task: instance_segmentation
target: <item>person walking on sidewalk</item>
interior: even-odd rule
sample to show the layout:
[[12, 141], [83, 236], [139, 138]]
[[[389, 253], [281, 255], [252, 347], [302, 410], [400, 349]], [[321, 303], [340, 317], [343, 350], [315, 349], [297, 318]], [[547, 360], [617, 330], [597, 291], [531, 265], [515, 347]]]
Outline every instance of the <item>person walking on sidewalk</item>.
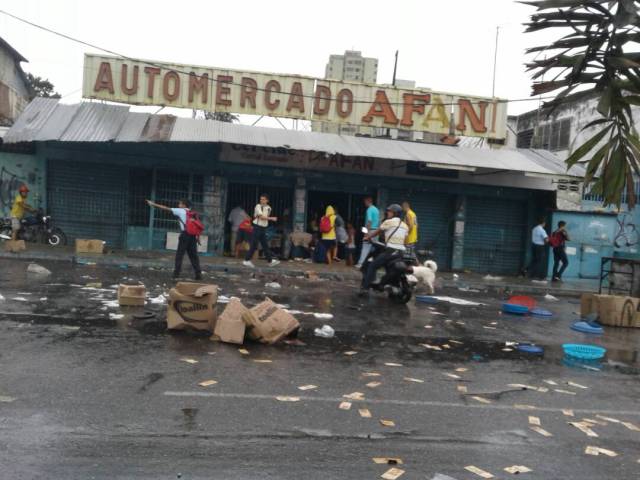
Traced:
[[253, 218], [253, 232], [251, 246], [243, 262], [244, 266], [253, 268], [256, 266], [250, 261], [260, 243], [264, 254], [270, 266], [277, 266], [280, 262], [274, 258], [268, 244], [267, 235], [267, 229], [270, 221], [277, 222], [277, 217], [271, 216], [272, 211], [271, 207], [268, 203], [269, 199], [266, 194], [262, 194], [259, 199], [259, 203], [255, 206]]
[[[552, 277], [552, 282], [562, 281], [562, 275], [568, 266], [569, 263], [566, 252], [566, 242], [570, 240], [569, 235], [566, 229], [566, 221], [559, 221], [557, 230], [553, 232], [549, 239], [549, 243], [553, 250], [554, 261]], [[560, 263], [562, 263], [562, 267], [558, 269]]]
[[[367, 208], [365, 216], [365, 226], [369, 232], [373, 231], [378, 229], [380, 224], [380, 213], [377, 207], [373, 203], [373, 199], [370, 195], [364, 198], [364, 203]], [[358, 263], [354, 267], [360, 269], [371, 251], [372, 245], [368, 240], [363, 240], [360, 257]], [[371, 240], [377, 240], [377, 238], [372, 237]]]
[[546, 222], [545, 218], [541, 218], [536, 226], [532, 230], [532, 256], [531, 261], [527, 270], [531, 278], [538, 280], [545, 280], [545, 265], [544, 265], [546, 246], [549, 240], [545, 230]]
[[230, 246], [229, 250], [232, 254], [235, 253], [239, 229], [241, 225], [245, 219], [250, 218], [248, 215], [240, 205], [236, 205], [230, 212], [228, 216], [228, 221], [231, 225]]
[[404, 201], [402, 204], [402, 208], [404, 213], [404, 221], [409, 228], [409, 231], [406, 240], [406, 253], [417, 260], [416, 253], [416, 248], [418, 240], [418, 227], [417, 214], [412, 210], [408, 201]]
[[146, 200], [148, 206], [171, 212], [178, 220], [180, 231], [179, 239], [175, 257], [175, 262], [173, 278], [176, 279], [180, 276], [184, 255], [187, 254], [194, 270], [194, 276], [195, 280], [202, 280], [201, 269], [197, 250], [198, 244], [198, 236], [187, 232], [187, 224], [191, 222], [195, 212], [190, 211], [192, 206], [190, 200], [179, 200], [177, 208], [168, 207], [154, 202], [150, 200]]
[[329, 205], [326, 208], [325, 214], [320, 221], [320, 229], [322, 240], [326, 253], [326, 263], [331, 266], [332, 260], [336, 258], [337, 254], [336, 231], [336, 215], [333, 207]]

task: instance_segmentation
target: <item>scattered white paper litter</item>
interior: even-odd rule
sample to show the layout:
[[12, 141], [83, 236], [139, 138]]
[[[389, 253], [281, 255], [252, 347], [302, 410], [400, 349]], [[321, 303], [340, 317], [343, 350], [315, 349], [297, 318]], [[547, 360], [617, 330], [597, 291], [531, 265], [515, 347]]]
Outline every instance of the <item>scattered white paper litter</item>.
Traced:
[[453, 297], [441, 296], [434, 296], [433, 298], [443, 302], [447, 302], [452, 304], [466, 306], [477, 306], [482, 305], [484, 304], [472, 301], [471, 301]]
[[153, 304], [163, 304], [167, 302], [166, 297], [162, 294], [160, 294], [160, 295], [154, 298], [149, 299], [149, 302]]
[[487, 281], [500, 281], [504, 278], [503, 277], [497, 276], [493, 276], [489, 274], [486, 275], [482, 278]]
[[5, 297], [1, 294], [0, 295], [0, 301], [5, 301]]
[[550, 294], [546, 294], [544, 297], [545, 300], [548, 301], [557, 301], [560, 300], [556, 297]]
[[114, 319], [115, 320], [124, 318], [124, 314], [122, 314], [110, 313], [109, 316], [110, 319]]
[[276, 289], [280, 289], [281, 287], [281, 285], [279, 283], [275, 282], [269, 282], [264, 284], [266, 288]]
[[27, 302], [28, 300], [26, 298], [22, 297], [12, 297], [11, 299], [15, 301]]
[[116, 300], [113, 300], [109, 301], [103, 301], [103, 305], [109, 308], [118, 308], [119, 306], [119, 302]]
[[316, 319], [329, 320], [334, 318], [333, 314], [325, 313], [315, 313], [313, 314]]

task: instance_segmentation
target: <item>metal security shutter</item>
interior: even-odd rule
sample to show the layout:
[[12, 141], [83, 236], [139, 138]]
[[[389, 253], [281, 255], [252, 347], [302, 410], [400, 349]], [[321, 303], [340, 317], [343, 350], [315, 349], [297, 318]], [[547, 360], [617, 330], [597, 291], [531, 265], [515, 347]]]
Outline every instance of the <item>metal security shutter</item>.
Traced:
[[71, 244], [77, 238], [98, 239], [105, 240], [110, 247], [121, 248], [124, 244], [128, 174], [127, 167], [84, 162], [49, 160], [47, 166], [47, 204], [54, 223], [66, 233]]
[[440, 269], [445, 270], [450, 268], [451, 256], [452, 232], [455, 196], [449, 194], [424, 191], [410, 191], [404, 190], [390, 190], [389, 195], [389, 203], [400, 203], [407, 199], [416, 214], [418, 222], [418, 248], [431, 250]]
[[498, 199], [479, 197], [468, 197], [464, 237], [464, 268], [474, 271], [507, 274], [515, 274], [520, 270], [524, 256], [527, 214], [526, 216], [526, 203], [515, 200]]

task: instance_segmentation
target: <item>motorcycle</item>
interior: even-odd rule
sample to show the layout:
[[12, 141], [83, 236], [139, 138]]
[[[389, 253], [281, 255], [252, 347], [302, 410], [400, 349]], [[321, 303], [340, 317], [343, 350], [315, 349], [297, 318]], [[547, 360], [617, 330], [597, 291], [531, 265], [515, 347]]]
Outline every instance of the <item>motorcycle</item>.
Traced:
[[[417, 259], [414, 257], [403, 252], [396, 257], [389, 260], [383, 267], [385, 271], [386, 282], [374, 284], [374, 288], [379, 291], [386, 291], [389, 299], [395, 303], [401, 304], [405, 304], [409, 302], [417, 285], [417, 281], [407, 270], [408, 266], [418, 266]], [[363, 263], [361, 270], [363, 277], [367, 274], [369, 266], [374, 259], [388, 248], [384, 243], [374, 240], [370, 240], [372, 247], [370, 254]], [[363, 233], [368, 233], [367, 228], [362, 228]]]
[[[38, 209], [35, 216], [21, 219], [21, 227], [17, 235], [17, 240], [23, 240], [27, 242], [39, 242], [54, 246], [67, 245], [67, 238], [64, 232], [60, 228], [52, 226], [51, 217], [44, 215], [43, 209]], [[12, 230], [11, 219], [8, 218], [1, 221], [0, 226], [0, 238], [7, 240], [11, 238]]]

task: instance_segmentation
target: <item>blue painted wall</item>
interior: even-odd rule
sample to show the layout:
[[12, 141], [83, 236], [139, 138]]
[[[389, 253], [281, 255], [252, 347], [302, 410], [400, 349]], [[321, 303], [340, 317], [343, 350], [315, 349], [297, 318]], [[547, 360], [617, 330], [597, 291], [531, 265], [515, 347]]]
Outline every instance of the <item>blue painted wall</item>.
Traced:
[[[616, 215], [612, 213], [561, 211], [557, 211], [552, 214], [552, 222], [548, 229], [549, 233], [553, 232], [557, 227], [557, 223], [562, 220], [566, 222], [571, 241], [567, 243], [567, 254], [569, 265], [562, 278], [599, 278], [600, 266], [600, 258], [614, 255], [614, 248], [613, 244], [616, 233], [617, 219]], [[553, 263], [553, 255], [549, 249], [549, 268], [548, 273], [551, 277]]]
[[0, 216], [5, 217], [9, 216], [13, 201], [18, 191], [19, 187], [23, 184], [27, 184], [30, 190], [28, 202], [33, 207], [41, 207], [46, 209], [46, 173], [45, 162], [43, 158], [37, 155], [0, 152]]

